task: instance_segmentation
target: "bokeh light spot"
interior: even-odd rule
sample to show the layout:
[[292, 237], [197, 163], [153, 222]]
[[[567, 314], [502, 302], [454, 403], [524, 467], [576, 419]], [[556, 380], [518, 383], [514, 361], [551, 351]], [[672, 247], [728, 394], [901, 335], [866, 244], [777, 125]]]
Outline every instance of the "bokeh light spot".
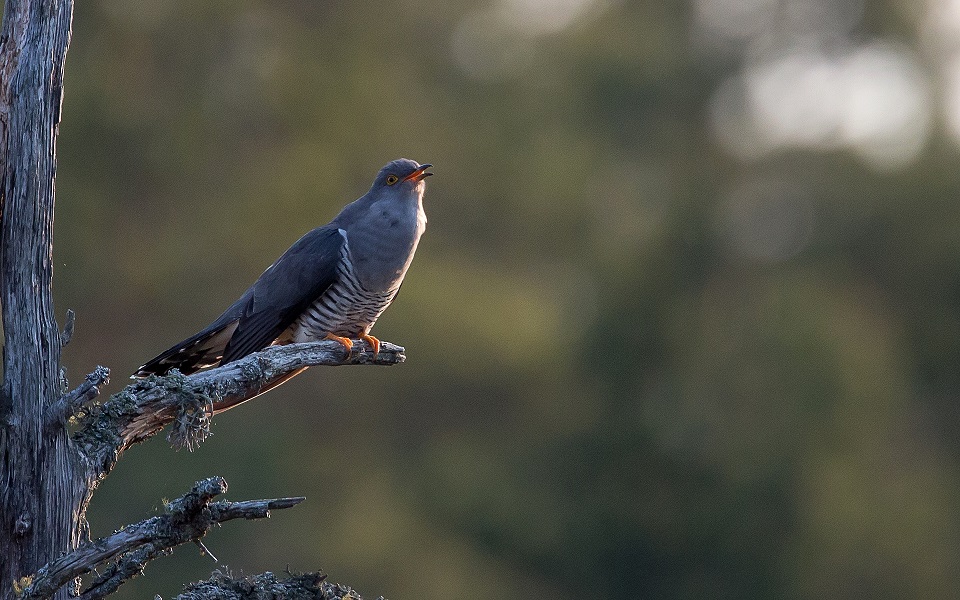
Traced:
[[713, 125], [718, 138], [733, 154], [743, 157], [755, 157], [779, 148], [848, 149], [855, 152], [870, 165], [878, 169], [900, 168], [915, 159], [928, 138], [932, 122], [932, 96], [928, 79], [916, 60], [905, 50], [889, 44], [871, 44], [836, 57], [810, 50], [798, 50], [746, 66], [744, 73], [727, 81], [718, 91], [713, 103]]

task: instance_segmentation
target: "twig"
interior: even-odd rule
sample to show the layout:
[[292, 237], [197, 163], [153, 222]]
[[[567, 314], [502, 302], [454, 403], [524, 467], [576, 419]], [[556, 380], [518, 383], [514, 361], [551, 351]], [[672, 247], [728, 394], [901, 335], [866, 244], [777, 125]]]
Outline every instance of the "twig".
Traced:
[[220, 562], [219, 561], [216, 556], [212, 553], [200, 539], [194, 540], [194, 542], [200, 550], [202, 556], [208, 556], [216, 563]]
[[46, 417], [48, 427], [60, 425], [64, 423], [71, 417], [79, 413], [83, 406], [99, 395], [101, 386], [109, 383], [110, 368], [98, 365], [95, 370], [87, 375], [83, 383], [73, 390], [61, 396], [50, 408]]
[[147, 562], [172, 551], [174, 547], [192, 541], [199, 541], [216, 524], [239, 518], [250, 519], [269, 518], [270, 510], [288, 508], [300, 503], [304, 497], [234, 502], [225, 501], [211, 502], [212, 498], [227, 491], [227, 483], [220, 476], [199, 481], [190, 492], [166, 505], [166, 514], [148, 519], [125, 527], [112, 535], [89, 542], [40, 569], [21, 596], [21, 600], [37, 600], [50, 597], [62, 586], [109, 560], [116, 558], [115, 562], [96, 578], [80, 597], [87, 600], [102, 598], [111, 593], [128, 580], [142, 573]]
[[72, 339], [75, 326], [76, 314], [74, 310], [68, 309], [66, 313], [64, 328], [62, 332], [60, 333], [61, 347], [67, 346]]
[[108, 473], [121, 453], [130, 446], [148, 439], [174, 420], [179, 424], [170, 439], [176, 445], [191, 448], [201, 441], [209, 427], [209, 407], [214, 403], [232, 403], [253, 397], [305, 367], [321, 365], [334, 366], [354, 364], [393, 365], [405, 361], [404, 348], [383, 341], [376, 357], [364, 342], [356, 341], [354, 348], [363, 348], [346, 357], [341, 345], [333, 340], [271, 347], [226, 365], [187, 376], [174, 372], [163, 377], [152, 376], [128, 386], [105, 403], [90, 412], [74, 439], [83, 450], [91, 468], [100, 474]]

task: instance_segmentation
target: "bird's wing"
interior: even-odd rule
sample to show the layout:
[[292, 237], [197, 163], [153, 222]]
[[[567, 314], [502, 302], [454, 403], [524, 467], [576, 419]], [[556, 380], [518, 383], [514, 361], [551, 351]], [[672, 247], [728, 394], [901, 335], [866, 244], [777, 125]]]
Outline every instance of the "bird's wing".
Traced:
[[226, 346], [221, 364], [231, 362], [270, 345], [279, 336], [335, 281], [341, 249], [346, 240], [335, 226], [328, 225], [313, 230], [302, 237], [273, 264], [260, 277], [244, 295], [245, 300], [237, 327]]

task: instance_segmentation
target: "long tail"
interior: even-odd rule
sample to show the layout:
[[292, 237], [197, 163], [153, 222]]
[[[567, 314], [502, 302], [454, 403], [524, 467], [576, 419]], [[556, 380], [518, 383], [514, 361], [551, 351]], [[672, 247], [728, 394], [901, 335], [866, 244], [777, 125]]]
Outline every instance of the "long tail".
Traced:
[[191, 374], [203, 368], [215, 365], [221, 360], [226, 346], [237, 326], [237, 322], [233, 321], [222, 325], [216, 323], [191, 337], [177, 344], [141, 366], [132, 377], [143, 378], [153, 374], [162, 375], [175, 368], [184, 374]]

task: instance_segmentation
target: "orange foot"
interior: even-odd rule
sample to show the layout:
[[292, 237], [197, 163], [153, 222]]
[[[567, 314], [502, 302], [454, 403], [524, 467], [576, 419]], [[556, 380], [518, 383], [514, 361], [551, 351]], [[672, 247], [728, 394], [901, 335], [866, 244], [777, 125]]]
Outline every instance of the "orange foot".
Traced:
[[348, 338], [335, 335], [331, 333], [327, 333], [324, 339], [331, 340], [335, 341], [341, 344], [344, 348], [346, 354], [345, 358], [349, 358], [352, 350], [353, 342]]
[[375, 360], [379, 353], [381, 342], [375, 337], [368, 334], [361, 334], [360, 338], [367, 342], [371, 346], [373, 350], [374, 358]]

